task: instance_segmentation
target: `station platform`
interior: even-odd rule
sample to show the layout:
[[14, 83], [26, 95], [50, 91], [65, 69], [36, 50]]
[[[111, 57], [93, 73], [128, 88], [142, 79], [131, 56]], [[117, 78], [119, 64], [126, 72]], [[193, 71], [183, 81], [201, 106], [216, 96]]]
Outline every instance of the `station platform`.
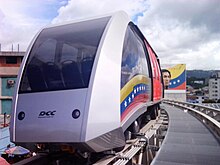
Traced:
[[188, 113], [176, 107], [171, 106], [166, 104], [162, 104], [161, 107], [167, 111], [169, 118], [169, 123], [167, 133], [162, 145], [156, 156], [151, 164], [154, 165], [184, 165], [182, 164], [189, 165], [208, 165], [206, 164], [215, 165], [220, 165], [220, 144], [214, 136], [209, 130], [206, 126], [197, 119]]

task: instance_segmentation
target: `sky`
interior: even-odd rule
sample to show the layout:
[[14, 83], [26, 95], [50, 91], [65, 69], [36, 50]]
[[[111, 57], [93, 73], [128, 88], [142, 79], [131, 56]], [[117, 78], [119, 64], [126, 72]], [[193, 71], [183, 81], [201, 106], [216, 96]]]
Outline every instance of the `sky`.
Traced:
[[186, 64], [187, 69], [203, 69], [205, 70], [220, 69], [220, 0], [101, 0], [28, 0], [0, 0], [0, 42], [2, 51], [8, 51], [12, 50], [12, 44], [14, 51], [18, 50], [18, 43], [20, 51], [25, 51], [33, 38], [41, 28], [51, 24], [61, 23], [66, 21], [87, 18], [114, 12], [120, 10], [125, 11], [133, 22], [137, 24], [160, 59], [162, 65], [165, 64], [176, 64], [181, 63]]

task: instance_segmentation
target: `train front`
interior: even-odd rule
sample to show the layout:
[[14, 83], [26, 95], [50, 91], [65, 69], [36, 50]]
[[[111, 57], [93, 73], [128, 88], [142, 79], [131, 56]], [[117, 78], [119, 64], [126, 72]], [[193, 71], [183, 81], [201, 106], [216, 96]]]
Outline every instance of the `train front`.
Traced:
[[[98, 109], [103, 112], [103, 107], [92, 107], [93, 104], [99, 104], [104, 107], [101, 102], [92, 101], [92, 94], [94, 99], [98, 97], [103, 97], [96, 87], [101, 86], [98, 82], [94, 87], [95, 81], [109, 82], [109, 80], [95, 80], [96, 70], [104, 70], [101, 68], [97, 69], [98, 58], [101, 57], [99, 49], [104, 42], [103, 40], [108, 23], [111, 17], [105, 17], [96, 19], [44, 28], [38, 35], [30, 47], [25, 58], [18, 78], [17, 87], [13, 101], [13, 110], [10, 133], [11, 135], [11, 141], [22, 144], [33, 144], [40, 143], [45, 144], [52, 143], [57, 144], [61, 143], [68, 144], [74, 144], [78, 145], [84, 143], [81, 147], [87, 143], [87, 149], [100, 152], [100, 151], [112, 148], [112, 139], [109, 139], [108, 145], [105, 139], [103, 143], [96, 137], [104, 135], [102, 138], [114, 136], [116, 143], [114, 147], [124, 145], [122, 130], [117, 131], [117, 127], [120, 127], [120, 112], [116, 111], [111, 114], [106, 119], [99, 113]], [[100, 115], [100, 119], [95, 117], [91, 117], [91, 115]], [[96, 143], [102, 143], [99, 147]], [[120, 79], [120, 74], [118, 71], [118, 76]], [[112, 111], [111, 106], [108, 111]], [[107, 129], [106, 125], [110, 126]], [[115, 100], [119, 100], [117, 97]], [[99, 127], [97, 130], [97, 124]], [[97, 113], [92, 112], [97, 111]]]

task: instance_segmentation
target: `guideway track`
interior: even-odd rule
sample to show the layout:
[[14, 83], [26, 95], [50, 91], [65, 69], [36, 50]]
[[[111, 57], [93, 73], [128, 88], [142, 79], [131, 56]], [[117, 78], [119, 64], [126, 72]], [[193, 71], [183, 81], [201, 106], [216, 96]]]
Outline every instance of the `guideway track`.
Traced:
[[218, 141], [204, 124], [187, 112], [190, 112], [184, 108], [182, 111], [177, 105], [171, 105], [163, 104], [161, 107], [167, 111], [169, 118], [169, 125], [166, 136], [164, 140], [163, 144], [160, 149], [152, 163], [152, 165], [162, 165], [185, 164], [194, 164], [205, 165], [210, 164], [215, 165], [219, 165], [220, 159], [219, 152], [220, 154], [220, 146]]
[[214, 108], [201, 105], [197, 104], [195, 104], [184, 102], [176, 101], [166, 100], [165, 102], [169, 104], [174, 105], [181, 108], [190, 113], [194, 116], [201, 120], [206, 126], [210, 128], [211, 131], [215, 134], [217, 139], [220, 141], [220, 112], [219, 110]]

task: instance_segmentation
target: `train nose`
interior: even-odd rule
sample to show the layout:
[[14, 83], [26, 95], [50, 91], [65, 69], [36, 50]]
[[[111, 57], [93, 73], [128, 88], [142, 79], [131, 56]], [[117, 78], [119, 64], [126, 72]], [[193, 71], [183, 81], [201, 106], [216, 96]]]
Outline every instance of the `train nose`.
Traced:
[[25, 94], [19, 95], [19, 99], [17, 107], [16, 128], [16, 141], [19, 142], [25, 141], [26, 142], [81, 142], [81, 130], [83, 122], [84, 106], [85, 101], [86, 97], [87, 89], [83, 89], [64, 91], [58, 91], [48, 92], [50, 98], [46, 93]]

